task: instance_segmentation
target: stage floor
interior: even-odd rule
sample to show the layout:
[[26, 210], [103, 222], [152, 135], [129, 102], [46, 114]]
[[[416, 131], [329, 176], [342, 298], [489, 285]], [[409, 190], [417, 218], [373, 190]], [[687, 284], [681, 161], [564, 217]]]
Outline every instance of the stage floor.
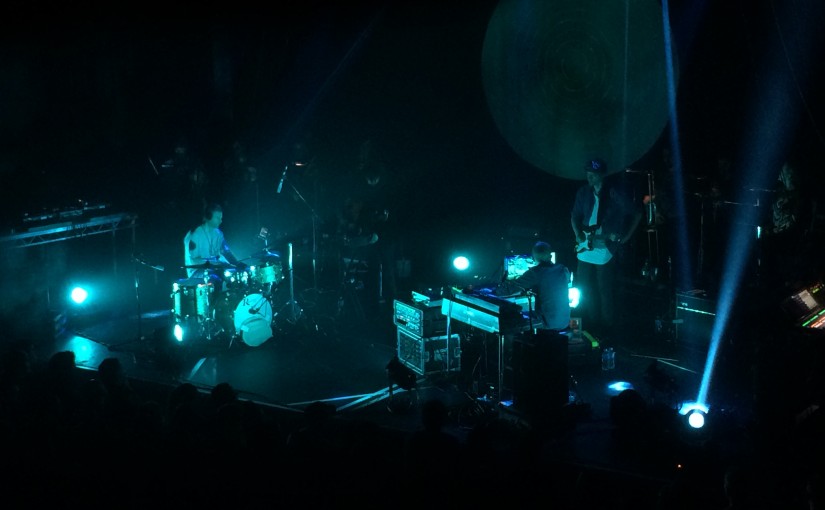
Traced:
[[[299, 416], [312, 403], [323, 402], [333, 406], [341, 419], [365, 420], [403, 435], [421, 428], [420, 404], [431, 398], [443, 399], [451, 412], [447, 430], [464, 440], [481, 421], [500, 416], [529, 428], [536, 424], [516, 406], [506, 406], [513, 394], [497, 395], [496, 335], [480, 336], [470, 327], [452, 320], [452, 332], [461, 336], [461, 370], [418, 375], [416, 389], [408, 392], [394, 385], [390, 396], [387, 366], [396, 354], [397, 331], [390, 306], [360, 320], [338, 318], [299, 306], [297, 317], [278, 307], [271, 323], [272, 336], [254, 346], [219, 335], [211, 339], [201, 337], [179, 344], [170, 337], [174, 319], [170, 309], [151, 310], [140, 316], [119, 313], [68, 331], [55, 340], [52, 352], [72, 350], [78, 366], [94, 370], [107, 356], [119, 358], [129, 378], [170, 388], [187, 381], [207, 392], [220, 383], [229, 383], [242, 399], [252, 400], [283, 416]], [[611, 415], [611, 399], [627, 388], [636, 389], [649, 405], [676, 409], [681, 402], [696, 398], [706, 360], [706, 348], [686, 339], [676, 340], [657, 334], [646, 318], [639, 316], [611, 341], [617, 351], [614, 370], [602, 370], [599, 348], [569, 350], [567, 367], [570, 383], [563, 429], [547, 430], [548, 454], [562, 462], [637, 473], [666, 479], [671, 473], [661, 465], [673, 459], [666, 455], [653, 464], [617, 452], [614, 442], [614, 425]], [[717, 415], [738, 423], [749, 420], [747, 381], [735, 381], [729, 372], [716, 378], [707, 398]]]

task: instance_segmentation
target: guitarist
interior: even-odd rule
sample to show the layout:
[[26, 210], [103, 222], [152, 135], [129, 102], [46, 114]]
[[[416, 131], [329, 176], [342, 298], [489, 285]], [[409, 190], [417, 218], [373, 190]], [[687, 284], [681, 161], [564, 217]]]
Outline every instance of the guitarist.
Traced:
[[594, 159], [587, 162], [584, 167], [587, 183], [578, 189], [571, 212], [571, 226], [576, 237], [577, 267], [577, 279], [582, 290], [582, 303], [593, 332], [603, 338], [611, 333], [616, 321], [616, 299], [615, 292], [616, 264], [614, 258], [619, 248], [631, 239], [643, 217], [641, 205], [633, 204], [631, 199], [617, 187], [611, 186], [607, 180], [608, 170], [607, 163], [600, 159]]

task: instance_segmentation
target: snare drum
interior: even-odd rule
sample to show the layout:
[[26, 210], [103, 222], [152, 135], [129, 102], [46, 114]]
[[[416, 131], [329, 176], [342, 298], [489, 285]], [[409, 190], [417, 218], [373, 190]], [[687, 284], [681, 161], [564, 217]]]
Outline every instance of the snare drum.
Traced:
[[173, 283], [174, 312], [177, 319], [183, 319], [193, 317], [200, 319], [204, 319], [208, 312], [210, 299], [213, 292], [213, 287], [212, 283], [201, 283], [193, 284], [191, 280], [185, 280]]
[[236, 333], [240, 338], [243, 343], [252, 347], [256, 347], [262, 344], [272, 337], [273, 333], [271, 325], [273, 314], [271, 305], [267, 299], [261, 294], [250, 294], [241, 299], [234, 312], [234, 324]]

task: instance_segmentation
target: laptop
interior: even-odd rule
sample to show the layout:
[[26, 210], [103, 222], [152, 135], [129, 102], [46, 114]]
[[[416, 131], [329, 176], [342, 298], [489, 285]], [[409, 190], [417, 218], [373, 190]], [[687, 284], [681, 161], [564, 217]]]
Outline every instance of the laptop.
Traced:
[[793, 321], [795, 326], [807, 329], [812, 329], [825, 330], [825, 285], [821, 281], [804, 288], [785, 298], [781, 304], [782, 309]]
[[[536, 266], [538, 264], [530, 255], [510, 255], [504, 257], [504, 272], [506, 281], [513, 280], [519, 277], [532, 267]], [[555, 263], [555, 251], [552, 254], [552, 259]]]

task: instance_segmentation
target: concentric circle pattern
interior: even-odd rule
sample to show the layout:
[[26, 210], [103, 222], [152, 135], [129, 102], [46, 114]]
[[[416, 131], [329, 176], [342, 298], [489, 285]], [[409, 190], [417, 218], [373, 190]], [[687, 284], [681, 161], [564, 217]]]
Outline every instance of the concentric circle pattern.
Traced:
[[582, 165], [588, 158], [599, 157], [607, 161], [611, 171], [621, 170], [643, 156], [658, 139], [667, 122], [666, 67], [661, 5], [655, 0], [502, 0], [489, 21], [482, 53], [482, 68], [485, 93], [491, 113], [503, 137], [524, 160], [551, 174], [568, 179], [583, 179]]

